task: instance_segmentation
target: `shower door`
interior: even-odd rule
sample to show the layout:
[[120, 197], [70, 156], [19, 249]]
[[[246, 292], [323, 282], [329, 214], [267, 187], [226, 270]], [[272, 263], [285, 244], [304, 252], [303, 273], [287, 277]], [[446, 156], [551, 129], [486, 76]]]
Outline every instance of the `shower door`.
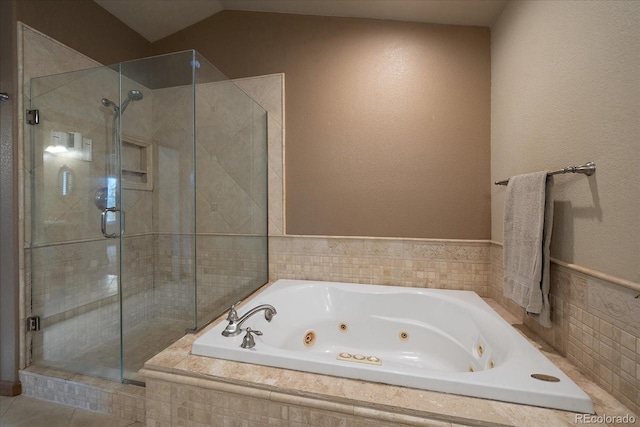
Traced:
[[31, 276], [31, 362], [104, 378], [121, 379], [121, 321], [120, 317], [121, 245], [120, 239], [122, 223], [119, 183], [120, 157], [114, 149], [113, 136], [114, 111], [101, 104], [102, 98], [119, 100], [119, 74], [107, 66], [33, 79], [26, 94], [25, 107], [30, 110], [25, 119], [25, 154], [27, 169], [25, 189], [26, 220], [27, 268]]
[[146, 361], [185, 334], [207, 323], [268, 280], [267, 239], [267, 120], [266, 111], [195, 51], [186, 51], [107, 66], [31, 79], [24, 104], [34, 124], [25, 124], [25, 251], [30, 323], [28, 363], [133, 383], [142, 380], [136, 374]]
[[[137, 373], [146, 361], [196, 327], [195, 256], [194, 90], [192, 52], [131, 61], [119, 64], [32, 79], [25, 97], [25, 108], [32, 112], [26, 116], [25, 125], [25, 173], [26, 245], [31, 300], [30, 363], [106, 378], [136, 383], [141, 381]], [[164, 78], [160, 72], [167, 68], [184, 70]]]

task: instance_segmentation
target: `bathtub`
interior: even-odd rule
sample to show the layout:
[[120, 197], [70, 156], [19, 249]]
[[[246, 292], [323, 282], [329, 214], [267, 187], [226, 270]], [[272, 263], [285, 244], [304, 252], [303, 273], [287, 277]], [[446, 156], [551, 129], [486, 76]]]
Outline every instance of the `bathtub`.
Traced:
[[262, 336], [255, 336], [255, 348], [241, 348], [245, 332], [232, 338], [221, 335], [228, 322], [223, 320], [194, 341], [191, 354], [243, 362], [448, 393], [585, 413], [594, 413], [592, 401], [577, 385], [543, 355], [474, 292], [295, 280], [277, 280], [237, 310], [239, 317], [259, 304], [271, 304], [278, 312], [268, 323], [262, 311], [250, 317], [241, 327], [261, 331]]

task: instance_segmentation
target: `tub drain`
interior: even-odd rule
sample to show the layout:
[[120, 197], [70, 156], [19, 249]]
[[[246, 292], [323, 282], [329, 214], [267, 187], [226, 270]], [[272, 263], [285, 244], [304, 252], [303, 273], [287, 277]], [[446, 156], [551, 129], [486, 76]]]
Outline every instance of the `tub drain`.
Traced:
[[303, 342], [305, 346], [309, 347], [315, 344], [316, 337], [316, 333], [315, 332], [311, 330], [306, 332], [303, 339]]
[[346, 323], [342, 322], [340, 323], [339, 324], [339, 330], [343, 332], [346, 332], [348, 329], [348, 325]]
[[399, 336], [400, 340], [405, 341], [409, 339], [409, 335], [408, 332], [404, 331], [401, 331], [399, 334]]

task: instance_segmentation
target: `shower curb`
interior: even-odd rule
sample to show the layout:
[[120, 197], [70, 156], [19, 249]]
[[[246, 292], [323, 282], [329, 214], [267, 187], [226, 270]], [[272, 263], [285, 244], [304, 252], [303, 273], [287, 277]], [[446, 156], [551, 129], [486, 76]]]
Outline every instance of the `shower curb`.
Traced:
[[25, 396], [110, 415], [137, 422], [145, 423], [146, 412], [145, 403], [145, 388], [69, 372], [57, 369], [32, 366], [20, 371], [20, 378], [22, 385], [22, 392]]

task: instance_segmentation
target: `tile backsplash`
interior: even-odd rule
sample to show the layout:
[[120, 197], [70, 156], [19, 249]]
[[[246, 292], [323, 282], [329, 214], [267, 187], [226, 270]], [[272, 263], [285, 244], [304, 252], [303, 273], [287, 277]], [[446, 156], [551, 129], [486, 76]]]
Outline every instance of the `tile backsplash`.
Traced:
[[377, 238], [302, 236], [270, 236], [269, 241], [269, 261], [270, 281], [282, 278], [350, 282], [430, 288], [470, 290], [486, 297], [488, 290], [490, 245], [487, 241], [435, 240]]

